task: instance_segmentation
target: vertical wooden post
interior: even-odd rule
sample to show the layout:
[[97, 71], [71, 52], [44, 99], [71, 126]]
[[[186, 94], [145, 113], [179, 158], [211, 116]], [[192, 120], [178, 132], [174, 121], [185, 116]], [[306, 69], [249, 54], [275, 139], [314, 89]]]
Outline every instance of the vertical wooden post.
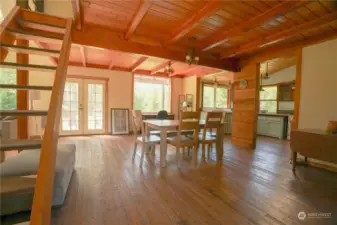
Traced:
[[198, 76], [197, 78], [196, 87], [196, 111], [198, 112], [202, 110], [200, 110], [201, 106], [200, 102], [201, 96], [201, 80]]
[[[239, 146], [248, 148], [255, 149], [256, 145], [257, 127], [258, 114], [259, 106], [259, 76], [260, 64], [256, 63], [252, 63], [243, 68], [241, 72], [235, 73], [234, 98], [234, 105], [232, 119], [232, 143]], [[240, 87], [240, 82], [247, 82], [247, 87]]]
[[[28, 139], [28, 117], [19, 116], [17, 119], [17, 138], [20, 139]], [[17, 90], [17, 110], [28, 110], [28, 91], [26, 90]], [[17, 70], [17, 85], [28, 85], [29, 75], [29, 71]], [[30, 55], [26, 54], [17, 53], [16, 59], [18, 64], [29, 64], [29, 56]], [[17, 40], [17, 45], [22, 46], [28, 47], [29, 45], [29, 41], [25, 40]]]
[[292, 125], [292, 129], [297, 129], [298, 127], [299, 122], [300, 104], [300, 94], [301, 90], [302, 64], [302, 49], [299, 49], [297, 53], [296, 75], [295, 86], [294, 107], [294, 115]]

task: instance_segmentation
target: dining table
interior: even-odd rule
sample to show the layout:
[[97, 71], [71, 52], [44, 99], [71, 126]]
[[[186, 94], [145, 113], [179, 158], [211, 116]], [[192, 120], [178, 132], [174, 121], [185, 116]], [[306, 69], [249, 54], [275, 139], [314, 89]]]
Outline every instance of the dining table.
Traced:
[[[155, 119], [157, 120], [144, 120], [145, 126], [145, 131], [146, 135], [150, 135], [150, 129], [155, 130], [159, 130], [160, 132], [160, 163], [161, 167], [166, 167], [167, 145], [167, 132], [170, 131], [177, 130], [179, 126], [180, 121], [178, 120], [161, 120]], [[224, 129], [224, 124], [220, 124], [220, 125], [216, 132], [216, 143], [217, 161], [223, 160], [222, 159], [223, 155], [223, 151]], [[200, 129], [202, 129], [205, 127], [205, 120], [201, 120], [199, 121]]]

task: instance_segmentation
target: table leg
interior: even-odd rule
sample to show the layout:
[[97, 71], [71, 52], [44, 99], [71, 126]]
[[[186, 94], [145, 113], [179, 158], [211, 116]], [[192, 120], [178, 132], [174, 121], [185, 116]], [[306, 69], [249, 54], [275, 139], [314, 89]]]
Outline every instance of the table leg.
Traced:
[[221, 125], [217, 130], [217, 136], [216, 147], [217, 157], [217, 161], [222, 161], [223, 157], [223, 150], [224, 134], [224, 125]]
[[165, 129], [161, 129], [160, 132], [160, 164], [162, 167], [166, 167], [166, 162], [167, 146], [167, 133]]

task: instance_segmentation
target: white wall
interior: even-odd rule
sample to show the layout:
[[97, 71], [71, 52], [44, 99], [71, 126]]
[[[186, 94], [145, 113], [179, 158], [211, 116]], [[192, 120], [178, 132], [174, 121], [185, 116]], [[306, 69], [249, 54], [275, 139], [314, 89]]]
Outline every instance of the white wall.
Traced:
[[277, 73], [270, 74], [270, 75], [269, 79], [265, 79], [261, 82], [263, 82], [263, 85], [268, 85], [280, 83], [285, 82], [290, 82], [296, 80], [296, 66], [292, 66], [287, 68], [286, 68], [276, 72]]
[[299, 121], [299, 128], [326, 129], [327, 125], [330, 120], [337, 120], [337, 39], [304, 48], [302, 54], [302, 72], [301, 95]]
[[45, 7], [44, 9], [44, 13], [60, 17], [69, 18], [74, 18], [74, 15], [72, 7], [72, 0], [44, 0]]
[[179, 95], [183, 95], [184, 94], [183, 87], [183, 79], [181, 78], [172, 78], [171, 81], [171, 105], [171, 112], [176, 115], [176, 118], [178, 118], [179, 107], [178, 105], [179, 99]]
[[16, 4], [16, 0], [1, 0], [0, 3], [0, 10], [3, 18], [1, 18], [1, 15], [0, 17], [0, 21], [2, 21], [2, 19], [4, 19], [11, 10]]
[[193, 96], [193, 103], [192, 110], [195, 111], [196, 109], [196, 104], [197, 86], [197, 76], [189, 76], [191, 77], [187, 77], [183, 78], [183, 94], [192, 94]]

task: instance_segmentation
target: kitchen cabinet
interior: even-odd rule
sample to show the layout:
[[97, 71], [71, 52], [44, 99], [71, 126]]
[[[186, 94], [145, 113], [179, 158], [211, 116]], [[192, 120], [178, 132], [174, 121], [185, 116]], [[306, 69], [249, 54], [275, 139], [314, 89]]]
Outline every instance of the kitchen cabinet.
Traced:
[[287, 135], [287, 125], [288, 127], [287, 120], [287, 116], [268, 116], [260, 115], [258, 118], [258, 127], [257, 131], [258, 135], [268, 136], [269, 137], [273, 137], [281, 139], [285, 139]]
[[[260, 135], [277, 138], [282, 139], [287, 139], [288, 133], [288, 126], [290, 127], [288, 123], [288, 115], [278, 114], [261, 114], [258, 116], [257, 133], [259, 135]], [[232, 113], [226, 113], [225, 122], [225, 134], [231, 134], [232, 132]]]

